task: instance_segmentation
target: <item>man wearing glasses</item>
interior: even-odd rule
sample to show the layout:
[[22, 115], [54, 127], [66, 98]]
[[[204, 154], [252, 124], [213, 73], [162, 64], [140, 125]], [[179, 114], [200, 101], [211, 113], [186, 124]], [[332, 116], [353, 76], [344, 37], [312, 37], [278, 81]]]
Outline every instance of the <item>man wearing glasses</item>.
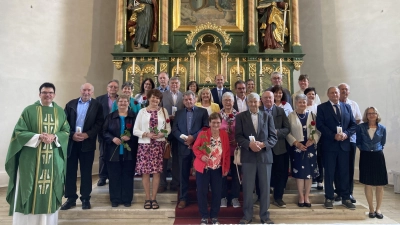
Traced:
[[51, 224], [57, 224], [58, 220], [58, 211], [64, 191], [64, 184], [66, 169], [67, 148], [70, 128], [64, 110], [53, 101], [55, 94], [55, 86], [51, 83], [43, 83], [39, 89], [39, 94], [40, 100], [25, 108], [18, 120], [13, 132], [7, 155], [5, 167], [10, 178], [9, 181], [6, 200], [10, 205], [10, 215], [13, 215], [13, 224], [40, 224], [43, 220]]
[[236, 93], [234, 106], [233, 106], [235, 110], [237, 110], [240, 114], [240, 112], [247, 111], [248, 109], [246, 94], [246, 84], [244, 81], [240, 80], [239, 80], [235, 82], [235, 89]]
[[[282, 76], [284, 76], [280, 73], [275, 71], [271, 75], [271, 80], [272, 86], [265, 90], [263, 91], [271, 91], [272, 87], [276, 86], [277, 85], [282, 86]], [[291, 94], [289, 90], [285, 88], [283, 88], [283, 91], [289, 104], [292, 106], [293, 106], [292, 101]]]
[[[96, 98], [97, 101], [102, 105], [104, 118], [103, 119], [112, 111], [113, 102], [115, 101], [118, 96], [117, 91], [118, 93], [119, 87], [119, 81], [114, 79], [114, 80], [109, 81], [107, 85], [107, 93]], [[108, 180], [108, 175], [105, 158], [104, 151], [103, 138], [101, 134], [99, 134], [98, 137], [100, 154], [99, 159], [99, 180], [97, 184], [97, 186], [104, 186], [106, 183], [107, 178]]]

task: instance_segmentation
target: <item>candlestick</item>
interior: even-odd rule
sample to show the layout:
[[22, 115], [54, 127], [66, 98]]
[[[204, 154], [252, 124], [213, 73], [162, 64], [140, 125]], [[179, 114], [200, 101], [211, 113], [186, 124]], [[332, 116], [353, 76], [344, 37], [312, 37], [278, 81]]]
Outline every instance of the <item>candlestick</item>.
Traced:
[[282, 57], [280, 60], [280, 73], [283, 74], [282, 71], [283, 71], [282, 62]]
[[158, 59], [156, 57], [155, 59], [155, 74], [157, 74], [157, 63]]
[[261, 57], [259, 61], [260, 69], [260, 74], [262, 74], [262, 61]]
[[237, 73], [240, 74], [240, 69], [239, 60], [239, 56], [237, 59]]
[[132, 74], [135, 74], [135, 62], [136, 58], [133, 57], [132, 60]]
[[179, 58], [177, 58], [177, 63], [176, 70], [176, 74], [179, 74]]

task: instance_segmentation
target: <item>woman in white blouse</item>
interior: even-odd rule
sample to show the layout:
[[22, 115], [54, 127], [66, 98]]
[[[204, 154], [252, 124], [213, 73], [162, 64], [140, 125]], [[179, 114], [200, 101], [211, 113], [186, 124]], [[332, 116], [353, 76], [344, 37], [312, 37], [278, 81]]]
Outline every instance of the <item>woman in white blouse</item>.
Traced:
[[286, 95], [284, 94], [283, 87], [279, 85], [275, 85], [271, 90], [274, 94], [274, 98], [275, 104], [276, 106], [284, 109], [286, 116], [288, 116], [293, 110], [292, 106], [288, 103], [288, 99], [286, 99]]
[[154, 82], [151, 78], [147, 78], [145, 79], [144, 79], [141, 85], [140, 89], [140, 93], [138, 94], [134, 97], [136, 101], [140, 104], [141, 104], [146, 101], [147, 97], [147, 92], [155, 88], [155, 86]]
[[304, 90], [304, 93], [307, 97], [307, 107], [306, 109], [313, 112], [315, 114], [317, 114], [317, 105], [315, 101], [316, 93], [317, 95], [315, 88], [313, 87], [309, 87]]
[[311, 112], [306, 110], [307, 102], [307, 96], [303, 94], [298, 94], [295, 99], [296, 110], [289, 114], [290, 133], [287, 135], [286, 139], [290, 146], [292, 146], [291, 155], [292, 175], [296, 180], [299, 195], [298, 206], [301, 207], [311, 207], [309, 196], [312, 182], [312, 179], [319, 175], [319, 171], [317, 166], [316, 147], [315, 147], [319, 140], [320, 136], [320, 132], [316, 130], [316, 115]]

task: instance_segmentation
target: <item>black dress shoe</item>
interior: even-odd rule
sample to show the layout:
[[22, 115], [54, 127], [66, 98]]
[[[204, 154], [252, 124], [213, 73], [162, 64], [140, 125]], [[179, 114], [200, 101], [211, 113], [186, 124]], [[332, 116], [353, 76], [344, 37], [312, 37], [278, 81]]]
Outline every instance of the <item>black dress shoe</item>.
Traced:
[[100, 178], [97, 184], [97, 186], [102, 186], [106, 185], [106, 179]]
[[311, 203], [306, 203], [305, 201], [304, 206], [307, 207], [311, 207]]
[[124, 206], [127, 207], [131, 207], [131, 203], [124, 203]]
[[334, 199], [334, 201], [341, 201], [342, 200], [341, 196], [337, 195], [336, 196]]
[[112, 207], [118, 207], [119, 205], [119, 203], [113, 202], [112, 203]]
[[274, 222], [269, 218], [265, 220], [262, 220], [261, 218], [261, 223], [264, 224], [274, 224]]
[[91, 209], [91, 205], [89, 200], [82, 200], [82, 208], [83, 210], [87, 209]]
[[351, 195], [350, 194], [350, 199], [352, 203], [356, 203], [356, 199]]
[[384, 215], [383, 217], [383, 214], [376, 212], [375, 211], [376, 217], [376, 218], [381, 219], [383, 219]]
[[67, 210], [76, 206], [76, 202], [71, 200], [67, 200], [61, 207], [60, 210]]

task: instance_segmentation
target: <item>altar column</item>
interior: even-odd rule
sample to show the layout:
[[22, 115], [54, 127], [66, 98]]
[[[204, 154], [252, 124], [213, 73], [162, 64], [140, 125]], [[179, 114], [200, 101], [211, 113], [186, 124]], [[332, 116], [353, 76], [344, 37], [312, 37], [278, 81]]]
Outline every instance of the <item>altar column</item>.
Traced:
[[293, 29], [292, 34], [293, 42], [292, 47], [293, 53], [301, 53], [302, 51], [301, 45], [300, 43], [299, 24], [299, 9], [298, 0], [292, 0], [292, 23]]
[[168, 22], [169, 18], [168, 14], [169, 6], [169, 0], [161, 0], [162, 4], [161, 9], [161, 24], [161, 46], [159, 46], [159, 52], [163, 52], [167, 53], [169, 52], [168, 35]]
[[228, 75], [228, 71], [227, 58], [229, 54], [230, 53], [224, 52], [221, 53], [222, 58], [221, 65], [221, 73], [224, 77], [225, 81], [227, 81]]
[[189, 81], [195, 81], [195, 77], [196, 69], [195, 60], [196, 52], [191, 52], [187, 54], [190, 56], [189, 75], [189, 79], [190, 77]]
[[257, 53], [258, 51], [257, 44], [256, 46], [255, 29], [255, 10], [256, 12], [255, 4], [255, 0], [248, 0], [248, 25], [249, 23], [248, 30], [248, 52], [251, 53]]

